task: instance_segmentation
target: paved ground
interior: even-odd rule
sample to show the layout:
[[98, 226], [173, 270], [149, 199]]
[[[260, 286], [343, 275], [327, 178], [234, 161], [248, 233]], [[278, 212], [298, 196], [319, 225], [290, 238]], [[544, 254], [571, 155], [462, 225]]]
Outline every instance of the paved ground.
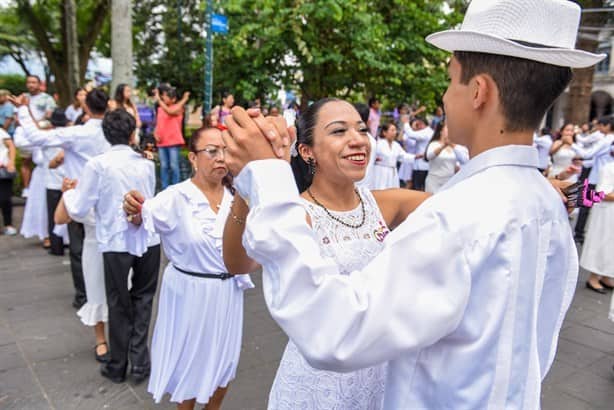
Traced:
[[[48, 256], [40, 247], [38, 241], [12, 237], [0, 237], [0, 409], [60, 409], [169, 409], [174, 408], [167, 400], [156, 407], [142, 385], [135, 388], [129, 384], [115, 385], [101, 378], [93, 354], [93, 330], [82, 326], [71, 306], [72, 294], [68, 258]], [[606, 319], [610, 296], [600, 296], [583, 288], [583, 273], [572, 308], [567, 317], [561, 336], [556, 362], [543, 388], [543, 409], [550, 410], [612, 409], [614, 399], [614, 324]], [[237, 378], [231, 386], [224, 409], [265, 409], [268, 393], [286, 338], [269, 317], [261, 295], [259, 278], [255, 277], [258, 288], [247, 293], [246, 301], [243, 349]], [[22, 209], [16, 208], [15, 212], [19, 219]]]

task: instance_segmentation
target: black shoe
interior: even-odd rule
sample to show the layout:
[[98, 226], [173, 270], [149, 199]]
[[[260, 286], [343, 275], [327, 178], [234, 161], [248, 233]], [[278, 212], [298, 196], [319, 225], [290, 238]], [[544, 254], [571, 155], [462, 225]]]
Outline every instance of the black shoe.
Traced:
[[149, 377], [150, 373], [150, 369], [149, 367], [145, 367], [133, 366], [131, 369], [131, 378], [134, 385], [138, 385], [144, 382]]
[[[107, 363], [110, 359], [110, 353], [108, 349], [108, 345], [107, 342], [102, 342], [95, 345], [95, 358], [98, 362], [103, 363]], [[103, 354], [99, 355], [97, 352], [97, 347], [101, 345], [103, 345], [107, 346], [107, 350], [108, 351]]]
[[599, 282], [605, 289], [610, 290], [614, 289], [614, 287], [607, 284], [607, 283], [600, 279]]
[[64, 256], [64, 253], [62, 249], [62, 252], [55, 251], [51, 250], [48, 250], [48, 254], [50, 255], [57, 256]]
[[586, 287], [591, 290], [600, 294], [606, 294], [607, 292], [605, 288], [603, 287], [599, 288], [595, 287], [588, 281], [586, 283]]
[[100, 369], [100, 374], [107, 379], [114, 383], [119, 384], [125, 382], [125, 378], [126, 379], [125, 375], [113, 375], [108, 369], [106, 365], [107, 364], [103, 364]]

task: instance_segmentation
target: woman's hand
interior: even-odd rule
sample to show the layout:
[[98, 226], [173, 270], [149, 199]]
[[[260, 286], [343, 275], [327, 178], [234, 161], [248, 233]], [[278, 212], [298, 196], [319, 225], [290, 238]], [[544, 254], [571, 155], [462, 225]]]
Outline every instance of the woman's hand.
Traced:
[[11, 161], [9, 161], [6, 166], [6, 168], [8, 172], [12, 173], [16, 172], [16, 169], [14, 163]]
[[61, 191], [64, 192], [69, 191], [67, 190], [73, 189], [77, 186], [78, 180], [76, 179], [72, 179], [65, 177], [62, 182], [62, 184]]

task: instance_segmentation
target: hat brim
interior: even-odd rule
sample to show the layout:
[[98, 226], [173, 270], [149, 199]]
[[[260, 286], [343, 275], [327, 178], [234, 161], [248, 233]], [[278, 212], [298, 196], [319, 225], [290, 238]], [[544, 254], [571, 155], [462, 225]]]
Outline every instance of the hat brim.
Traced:
[[487, 34], [469, 31], [449, 30], [435, 33], [426, 37], [426, 41], [439, 48], [448, 51], [463, 51], [478, 52], [522, 58], [558, 66], [576, 68], [583, 68], [592, 66], [605, 58], [606, 54], [595, 54], [580, 50], [565, 49], [557, 48], [531, 47], [503, 38]]

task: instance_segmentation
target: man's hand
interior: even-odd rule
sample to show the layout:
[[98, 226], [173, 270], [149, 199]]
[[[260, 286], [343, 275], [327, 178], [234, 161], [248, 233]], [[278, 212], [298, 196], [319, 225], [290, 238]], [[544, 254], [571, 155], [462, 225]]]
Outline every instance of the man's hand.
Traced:
[[226, 117], [226, 125], [228, 129], [222, 133], [226, 147], [225, 161], [232, 175], [238, 175], [245, 165], [252, 161], [266, 159], [283, 158], [289, 155], [290, 135], [282, 118], [283, 123], [279, 121], [267, 121], [264, 117], [260, 116], [253, 118], [241, 107], [233, 107], [232, 112], [232, 117]]
[[145, 199], [139, 191], [135, 190], [131, 190], [124, 196], [123, 207], [124, 212], [128, 215], [135, 215], [141, 213], [142, 205]]

